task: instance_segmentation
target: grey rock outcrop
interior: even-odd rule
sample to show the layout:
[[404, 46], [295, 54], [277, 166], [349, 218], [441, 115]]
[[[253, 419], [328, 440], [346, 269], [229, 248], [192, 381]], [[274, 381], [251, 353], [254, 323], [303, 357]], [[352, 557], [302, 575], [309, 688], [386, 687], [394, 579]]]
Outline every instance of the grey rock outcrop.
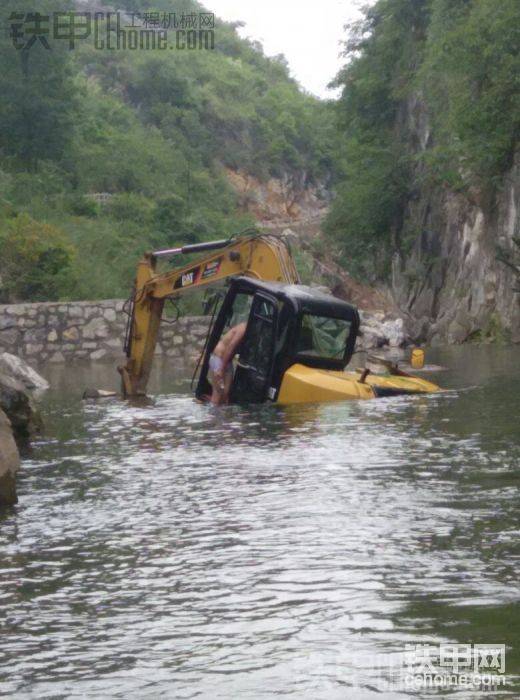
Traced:
[[[502, 339], [520, 343], [520, 254], [518, 247], [520, 232], [520, 151], [504, 177], [496, 194], [471, 188], [463, 193], [439, 186], [419, 186], [403, 212], [403, 226], [396, 238], [405, 240], [415, 231], [413, 246], [400, 246], [393, 259], [392, 290], [400, 311], [404, 315], [407, 329], [414, 340], [441, 343], [462, 343], [469, 339]], [[426, 151], [431, 140], [431, 131], [425, 102], [417, 96], [410, 100], [403, 116], [404, 130], [415, 149]], [[420, 183], [426, 180], [421, 159], [416, 159], [416, 181]]]
[[10, 422], [5, 413], [0, 408], [0, 506], [11, 505], [17, 502], [16, 485], [16, 473], [19, 467], [20, 461], [18, 449], [13, 436]]
[[16, 503], [16, 475], [20, 462], [18, 447], [26, 445], [33, 434], [41, 429], [41, 419], [34, 403], [34, 397], [49, 387], [48, 383], [21, 359], [15, 356], [4, 353], [0, 358], [0, 506]]
[[31, 393], [38, 394], [49, 388], [49, 383], [31, 367], [25, 362], [15, 355], [5, 352], [0, 355], [0, 374], [6, 375], [21, 383]]
[[404, 329], [404, 324], [403, 319], [388, 317], [382, 312], [370, 313], [365, 311], [360, 313], [361, 319], [360, 334], [356, 346], [356, 350], [368, 350], [386, 347], [395, 348], [399, 348], [409, 344], [410, 339]]
[[19, 444], [23, 444], [27, 442], [33, 434], [37, 432], [41, 427], [41, 419], [35, 405], [31, 394], [21, 382], [5, 374], [0, 373], [0, 408], [9, 418], [15, 438]]

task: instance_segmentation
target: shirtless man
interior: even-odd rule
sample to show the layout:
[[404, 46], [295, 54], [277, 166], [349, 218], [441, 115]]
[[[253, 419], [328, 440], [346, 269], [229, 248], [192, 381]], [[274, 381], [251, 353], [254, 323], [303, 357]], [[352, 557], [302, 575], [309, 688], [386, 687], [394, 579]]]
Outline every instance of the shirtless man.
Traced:
[[233, 327], [221, 337], [209, 359], [209, 376], [212, 386], [211, 402], [215, 405], [219, 405], [228, 403], [230, 390], [233, 377], [233, 371], [232, 360], [244, 336], [247, 324], [243, 322]]

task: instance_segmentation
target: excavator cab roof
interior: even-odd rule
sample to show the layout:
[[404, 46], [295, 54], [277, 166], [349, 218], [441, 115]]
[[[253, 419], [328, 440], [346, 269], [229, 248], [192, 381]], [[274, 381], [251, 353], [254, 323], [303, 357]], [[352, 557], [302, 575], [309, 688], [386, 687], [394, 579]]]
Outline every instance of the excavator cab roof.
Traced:
[[259, 280], [245, 276], [230, 279], [230, 287], [245, 292], [253, 294], [257, 291], [264, 291], [279, 299], [283, 299], [292, 303], [297, 310], [304, 311], [311, 311], [334, 317], [350, 319], [358, 316], [357, 309], [346, 302], [307, 285]]

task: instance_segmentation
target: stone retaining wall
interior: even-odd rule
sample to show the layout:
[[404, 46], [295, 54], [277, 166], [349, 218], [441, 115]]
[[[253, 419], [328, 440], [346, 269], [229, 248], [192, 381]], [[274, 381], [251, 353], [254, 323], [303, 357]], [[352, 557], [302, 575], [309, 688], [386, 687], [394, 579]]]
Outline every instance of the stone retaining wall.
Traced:
[[[45, 362], [58, 363], [81, 361], [118, 361], [123, 355], [122, 349], [127, 318], [123, 310], [123, 300], [105, 300], [100, 302], [42, 303], [33, 303], [10, 305], [0, 305], [0, 352], [9, 352], [25, 359], [34, 364]], [[156, 354], [171, 357], [183, 364], [191, 364], [198, 356], [206, 335], [209, 321], [209, 317], [183, 317], [173, 324], [162, 323]]]

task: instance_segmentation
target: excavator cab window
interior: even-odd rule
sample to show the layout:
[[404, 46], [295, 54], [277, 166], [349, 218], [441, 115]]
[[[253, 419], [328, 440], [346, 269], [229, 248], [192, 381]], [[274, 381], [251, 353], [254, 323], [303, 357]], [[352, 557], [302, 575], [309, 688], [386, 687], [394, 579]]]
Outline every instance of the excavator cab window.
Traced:
[[249, 317], [253, 296], [250, 294], [240, 293], [236, 295], [232, 306], [229, 310], [228, 315], [227, 328], [232, 327], [242, 322], [247, 322]]
[[272, 371], [278, 311], [277, 300], [263, 294], [256, 294], [253, 299], [245, 335], [240, 348], [238, 361], [236, 367], [230, 398], [233, 403], [251, 402], [256, 403], [265, 401], [268, 395]]
[[335, 318], [309, 313], [303, 313], [297, 347], [297, 351], [299, 355], [327, 359], [338, 359], [344, 356], [351, 329], [351, 322], [346, 319]]

